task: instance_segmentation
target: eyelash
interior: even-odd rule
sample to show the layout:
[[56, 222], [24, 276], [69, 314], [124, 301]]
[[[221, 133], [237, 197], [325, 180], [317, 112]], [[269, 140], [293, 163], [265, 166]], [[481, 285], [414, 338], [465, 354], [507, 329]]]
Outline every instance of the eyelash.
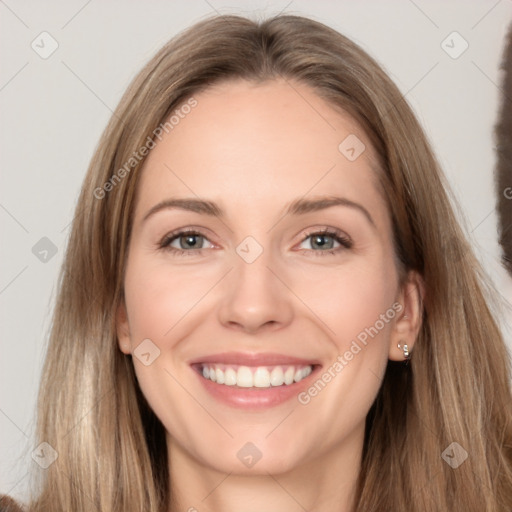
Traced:
[[[322, 229], [313, 231], [309, 233], [304, 233], [305, 238], [300, 242], [302, 243], [308, 238], [315, 235], [328, 236], [332, 237], [337, 242], [341, 245], [341, 247], [321, 251], [317, 251], [310, 249], [300, 249], [300, 251], [312, 252], [316, 256], [334, 255], [343, 250], [352, 249], [353, 243], [351, 239], [338, 230], [331, 228], [324, 228]], [[158, 248], [162, 250], [168, 251], [178, 256], [191, 256], [195, 254], [202, 254], [203, 249], [193, 249], [187, 250], [179, 249], [169, 246], [173, 241], [184, 235], [197, 235], [207, 239], [201, 232], [191, 229], [185, 229], [172, 232], [166, 235], [158, 244]]]

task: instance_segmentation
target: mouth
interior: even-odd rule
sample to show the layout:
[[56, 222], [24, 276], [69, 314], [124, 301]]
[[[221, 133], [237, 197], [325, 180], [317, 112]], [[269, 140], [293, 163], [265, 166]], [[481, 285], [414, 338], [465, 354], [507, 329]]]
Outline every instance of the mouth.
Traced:
[[232, 407], [254, 410], [276, 406], [297, 397], [312, 381], [321, 367], [318, 361], [311, 361], [274, 354], [252, 354], [226, 353], [213, 356], [205, 357], [190, 363], [191, 368], [198, 377], [204, 389], [217, 400]]

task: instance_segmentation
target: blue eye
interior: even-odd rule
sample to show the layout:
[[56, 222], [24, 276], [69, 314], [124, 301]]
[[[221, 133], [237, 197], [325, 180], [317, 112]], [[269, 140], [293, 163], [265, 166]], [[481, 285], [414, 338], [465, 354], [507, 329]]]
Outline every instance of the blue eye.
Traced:
[[[320, 248], [320, 250], [310, 250], [307, 252], [312, 252], [316, 256], [323, 256], [327, 254], [335, 254], [346, 249], [350, 249], [353, 245], [352, 240], [337, 230], [327, 228], [322, 230], [308, 234], [302, 243], [311, 238], [310, 244], [312, 248]], [[341, 245], [339, 246], [341, 247], [333, 248], [334, 241]]]
[[[184, 230], [166, 235], [159, 245], [161, 249], [164, 249], [181, 254], [190, 253], [188, 254], [203, 250], [203, 242], [208, 239], [199, 232], [189, 230]], [[178, 247], [171, 245], [176, 242], [178, 243]]]
[[[352, 240], [341, 232], [334, 229], [327, 228], [306, 234], [301, 244], [307, 240], [311, 239], [310, 245], [312, 249], [300, 249], [316, 256], [323, 256], [327, 254], [335, 254], [346, 249], [350, 249], [353, 245]], [[204, 235], [197, 231], [193, 230], [182, 230], [167, 234], [158, 245], [159, 248], [173, 253], [177, 255], [195, 255], [200, 254], [203, 249], [209, 248], [204, 246], [204, 242], [207, 241], [213, 246]], [[334, 242], [338, 243], [339, 247], [333, 247]]]

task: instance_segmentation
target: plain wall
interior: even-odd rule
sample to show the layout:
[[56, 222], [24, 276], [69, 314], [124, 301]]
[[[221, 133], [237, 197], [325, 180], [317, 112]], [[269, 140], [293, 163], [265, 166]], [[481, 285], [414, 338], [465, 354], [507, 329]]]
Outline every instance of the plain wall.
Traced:
[[[56, 284], [77, 196], [92, 153], [113, 109], [136, 72], [173, 35], [213, 12], [244, 14], [259, 17], [283, 12], [307, 15], [329, 25], [355, 40], [382, 64], [414, 108], [431, 141], [460, 205], [468, 233], [479, 257], [501, 294], [511, 303], [512, 283], [500, 264], [497, 240], [493, 173], [496, 159], [493, 134], [499, 108], [500, 65], [506, 31], [512, 19], [512, 2], [494, 0], [437, 2], [421, 0], [381, 1], [264, 1], [231, 2], [196, 0], [187, 2], [77, 1], [0, 2], [0, 35], [3, 63], [0, 71], [1, 151], [0, 225], [2, 234], [0, 280], [1, 342], [0, 374], [0, 491], [22, 498], [26, 495], [33, 442], [35, 402]], [[59, 45], [56, 51], [45, 60], [31, 47], [33, 41], [39, 52], [51, 50], [49, 36], [38, 36], [46, 30]], [[457, 59], [452, 57], [462, 48], [463, 40], [453, 35], [447, 40], [453, 56], [444, 51], [441, 43], [456, 30], [469, 46]], [[510, 315], [504, 329], [510, 347]]]

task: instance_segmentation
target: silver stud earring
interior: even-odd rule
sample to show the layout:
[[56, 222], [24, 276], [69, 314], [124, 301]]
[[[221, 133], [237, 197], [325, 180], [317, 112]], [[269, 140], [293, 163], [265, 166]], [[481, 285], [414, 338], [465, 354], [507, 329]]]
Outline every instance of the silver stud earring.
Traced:
[[404, 344], [403, 347], [402, 347], [399, 342], [398, 347], [398, 348], [403, 350], [403, 354], [405, 359], [408, 360], [410, 357], [410, 352], [409, 352], [407, 344]]

